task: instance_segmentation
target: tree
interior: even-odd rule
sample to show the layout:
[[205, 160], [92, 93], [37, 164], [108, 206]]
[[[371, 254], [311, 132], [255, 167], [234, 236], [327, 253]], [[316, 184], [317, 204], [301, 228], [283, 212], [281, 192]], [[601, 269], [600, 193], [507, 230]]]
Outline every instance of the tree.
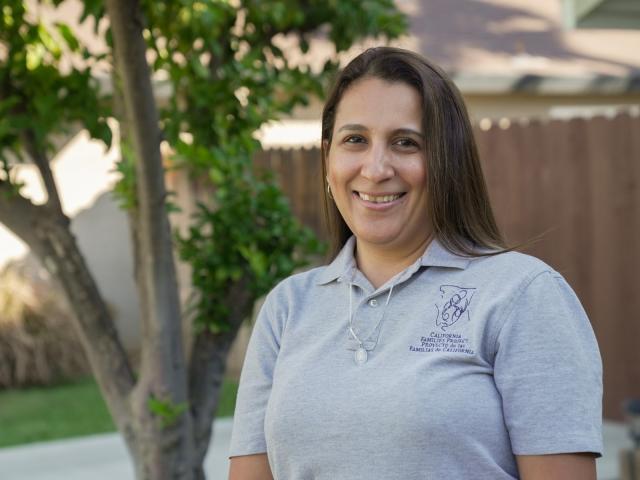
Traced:
[[[338, 68], [335, 56], [318, 71], [292, 63], [279, 44], [292, 40], [294, 50], [307, 53], [311, 39], [322, 36], [340, 53], [365, 36], [384, 34], [391, 39], [403, 33], [406, 21], [389, 0], [354, 1], [286, 0], [280, 1], [168, 0], [163, 2], [127, 0], [85, 0], [81, 22], [92, 18], [98, 33], [108, 19], [107, 53], [97, 54], [81, 44], [70, 25], [58, 23], [50, 27], [27, 10], [24, 0], [4, 0], [0, 16], [0, 220], [28, 245], [60, 285], [73, 313], [73, 321], [112, 416], [131, 453], [138, 478], [204, 478], [202, 463], [208, 447], [227, 351], [257, 298], [303, 263], [304, 254], [317, 250], [317, 242], [291, 215], [288, 204], [268, 173], [253, 170], [250, 158], [259, 145], [252, 135], [261, 124], [308, 102], [309, 94], [321, 95], [327, 79]], [[114, 115], [120, 123], [122, 159], [118, 167], [123, 176], [115, 192], [129, 215], [135, 255], [135, 275], [140, 299], [142, 328], [141, 363], [136, 373], [127, 358], [110, 315], [69, 228], [49, 164], [53, 146], [51, 139], [78, 124], [110, 146], [112, 134], [106, 120]], [[160, 144], [165, 140], [172, 148], [171, 168], [181, 168], [211, 184], [212, 203], [202, 203], [187, 235], [173, 236], [168, 215], [173, 206], [165, 186]], [[21, 185], [15, 181], [14, 168], [19, 162], [33, 162], [39, 170], [48, 195], [47, 203], [38, 205], [21, 195]], [[182, 312], [178, 297], [173, 253], [175, 249], [192, 268], [193, 300]], [[107, 64], [113, 73], [113, 95], [101, 94], [92, 75], [95, 66]], [[159, 107], [153, 93], [153, 80], [161, 73], [168, 81], [173, 92], [167, 104]], [[182, 320], [189, 315], [194, 325], [188, 359], [183, 346]], [[56, 7], [64, 0], [42, 1]]]

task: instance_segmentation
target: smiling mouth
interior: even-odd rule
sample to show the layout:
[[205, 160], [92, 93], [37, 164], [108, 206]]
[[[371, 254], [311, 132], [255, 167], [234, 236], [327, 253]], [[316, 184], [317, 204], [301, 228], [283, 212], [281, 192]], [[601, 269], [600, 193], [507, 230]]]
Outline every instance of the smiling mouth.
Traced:
[[355, 191], [359, 198], [365, 201], [376, 203], [380, 204], [393, 202], [406, 194], [406, 192], [396, 194], [384, 195], [373, 195], [367, 194], [360, 192]]

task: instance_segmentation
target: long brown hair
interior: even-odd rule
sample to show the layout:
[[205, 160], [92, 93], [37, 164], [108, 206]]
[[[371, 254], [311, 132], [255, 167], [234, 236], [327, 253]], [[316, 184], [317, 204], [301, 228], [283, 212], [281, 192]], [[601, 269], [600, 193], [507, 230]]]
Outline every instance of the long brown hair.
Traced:
[[338, 76], [323, 110], [322, 121], [322, 158], [325, 217], [331, 240], [331, 258], [335, 257], [346, 241], [352, 234], [333, 201], [327, 193], [327, 175], [326, 160], [331, 144], [337, 108], [345, 92], [356, 80], [373, 77], [392, 82], [402, 82], [416, 89], [422, 98], [422, 127], [426, 137], [425, 148], [427, 167], [428, 211], [435, 236], [445, 248], [455, 253], [476, 256], [479, 249], [485, 249], [502, 251], [508, 248], [497, 226], [489, 200], [472, 129], [464, 102], [458, 89], [441, 69], [421, 56], [411, 51], [390, 47], [376, 47], [365, 51], [350, 62]]

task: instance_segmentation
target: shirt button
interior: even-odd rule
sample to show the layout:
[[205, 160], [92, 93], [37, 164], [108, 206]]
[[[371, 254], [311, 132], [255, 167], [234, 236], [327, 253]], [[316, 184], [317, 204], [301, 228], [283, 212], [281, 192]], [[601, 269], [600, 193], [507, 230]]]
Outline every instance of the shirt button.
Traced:
[[340, 283], [342, 279], [339, 277], [336, 279], [337, 284], [338, 283]]
[[378, 306], [378, 301], [376, 299], [372, 299], [369, 301], [369, 305], [374, 308]]

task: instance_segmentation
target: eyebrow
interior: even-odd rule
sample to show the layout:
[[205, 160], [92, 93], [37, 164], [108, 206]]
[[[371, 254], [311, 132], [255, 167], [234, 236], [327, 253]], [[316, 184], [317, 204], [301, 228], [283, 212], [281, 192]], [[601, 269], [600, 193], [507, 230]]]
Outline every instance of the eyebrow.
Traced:
[[[345, 124], [339, 128], [337, 132], [345, 131], [356, 131], [360, 132], [368, 130], [366, 127], [360, 124]], [[422, 139], [424, 139], [424, 135], [417, 131], [413, 129], [409, 128], [400, 128], [395, 130], [391, 133], [396, 134], [413, 135], [417, 136]]]

